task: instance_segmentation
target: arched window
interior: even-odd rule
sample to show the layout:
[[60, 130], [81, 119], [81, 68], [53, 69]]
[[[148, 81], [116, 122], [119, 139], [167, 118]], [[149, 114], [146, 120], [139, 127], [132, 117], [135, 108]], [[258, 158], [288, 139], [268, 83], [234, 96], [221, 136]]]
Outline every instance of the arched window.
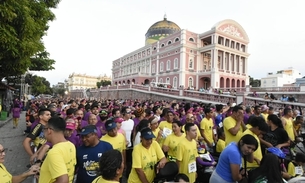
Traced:
[[161, 48], [162, 47], [166, 46], [163, 44], [165, 43], [161, 44]]
[[178, 58], [175, 58], [174, 61], [174, 69], [178, 69]]
[[190, 59], [189, 62], [189, 69], [193, 69], [193, 59]]
[[177, 77], [174, 77], [173, 80], [173, 88], [177, 88]]
[[177, 38], [176, 37], [175, 42], [177, 42], [181, 39]]
[[162, 61], [160, 64], [160, 72], [163, 72], [164, 63]]
[[161, 77], [159, 80], [160, 83], [163, 83], [163, 79]]
[[170, 84], [170, 78], [168, 76], [166, 79], [166, 83]]
[[173, 41], [168, 41], [167, 45], [168, 44], [169, 46], [172, 42]]
[[168, 60], [167, 63], [166, 70], [170, 70], [170, 60]]
[[156, 50], [156, 47], [154, 47], [153, 50]]
[[152, 67], [152, 73], [155, 73], [155, 64], [153, 64]]
[[190, 77], [188, 82], [188, 86], [191, 88], [193, 88], [193, 79], [194, 78]]
[[195, 38], [189, 38], [190, 43], [191, 42], [195, 42], [194, 39]]

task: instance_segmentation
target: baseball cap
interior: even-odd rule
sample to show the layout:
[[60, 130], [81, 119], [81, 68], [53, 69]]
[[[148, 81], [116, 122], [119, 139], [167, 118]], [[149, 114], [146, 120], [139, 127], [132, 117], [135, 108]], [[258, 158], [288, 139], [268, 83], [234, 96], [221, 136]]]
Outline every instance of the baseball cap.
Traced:
[[115, 128], [117, 127], [116, 122], [112, 120], [108, 120], [107, 122], [106, 120], [105, 127], [106, 127], [106, 131], [110, 131]]
[[142, 130], [141, 133], [141, 137], [147, 140], [151, 139], [156, 138], [151, 129], [150, 128], [146, 128]]
[[114, 122], [119, 123], [121, 123], [125, 120], [123, 118], [117, 117], [118, 118], [114, 118]]
[[266, 105], [262, 105], [261, 110], [261, 111], [265, 111], [269, 109], [270, 108]]
[[63, 105], [61, 109], [62, 110], [63, 110], [70, 105]]
[[97, 130], [95, 125], [89, 125], [87, 126], [86, 126], [82, 129], [80, 133], [77, 134], [79, 135], [87, 135], [91, 133], [97, 133]]
[[269, 147], [271, 148], [267, 148], [267, 151], [279, 157], [280, 158], [284, 159], [286, 156], [286, 155], [281, 149], [274, 147]]
[[75, 123], [68, 122], [67, 124], [66, 122], [66, 129], [74, 130], [75, 128]]

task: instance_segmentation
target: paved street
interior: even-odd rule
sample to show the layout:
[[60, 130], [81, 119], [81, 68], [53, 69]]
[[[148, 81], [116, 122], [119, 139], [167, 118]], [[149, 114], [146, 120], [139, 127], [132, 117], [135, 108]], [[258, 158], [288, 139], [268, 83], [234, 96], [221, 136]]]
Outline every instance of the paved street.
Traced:
[[[12, 119], [6, 124], [4, 126], [0, 127], [0, 144], [1, 144], [5, 147], [3, 148], [8, 148], [8, 150], [5, 157], [5, 163], [4, 163], [9, 172], [13, 175], [21, 174], [23, 172], [27, 170], [26, 165], [30, 164], [29, 163], [29, 157], [24, 150], [22, 145], [23, 139], [26, 137], [23, 135], [23, 131], [25, 128], [25, 112], [22, 112], [18, 127], [17, 129], [13, 129]], [[29, 178], [22, 183], [30, 183], [31, 178]], [[1, 121], [0, 121], [0, 126], [5, 122]]]

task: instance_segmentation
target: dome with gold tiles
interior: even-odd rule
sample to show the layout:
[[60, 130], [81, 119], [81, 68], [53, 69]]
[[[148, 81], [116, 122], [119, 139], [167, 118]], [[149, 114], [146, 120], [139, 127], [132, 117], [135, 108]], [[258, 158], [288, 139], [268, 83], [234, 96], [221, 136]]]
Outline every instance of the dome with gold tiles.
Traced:
[[181, 30], [179, 26], [175, 23], [171, 21], [168, 21], [166, 15], [165, 15], [163, 20], [155, 23], [150, 27], [145, 35], [146, 39], [146, 45], [151, 44], [160, 40], [172, 34]]

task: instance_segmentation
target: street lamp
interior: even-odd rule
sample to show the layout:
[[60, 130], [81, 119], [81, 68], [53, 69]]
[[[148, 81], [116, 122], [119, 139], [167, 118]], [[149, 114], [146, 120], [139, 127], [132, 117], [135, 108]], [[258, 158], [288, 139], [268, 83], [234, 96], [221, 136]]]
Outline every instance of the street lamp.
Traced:
[[20, 100], [22, 100], [24, 93], [24, 88], [25, 78], [25, 74], [24, 74], [22, 75], [21, 76], [20, 90]]

